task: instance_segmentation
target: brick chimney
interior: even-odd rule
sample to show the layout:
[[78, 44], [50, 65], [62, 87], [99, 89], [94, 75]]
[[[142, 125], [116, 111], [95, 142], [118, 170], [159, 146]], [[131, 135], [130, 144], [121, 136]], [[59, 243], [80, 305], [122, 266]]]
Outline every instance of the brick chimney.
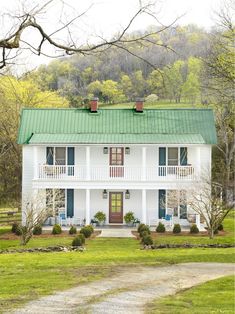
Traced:
[[145, 101], [141, 98], [137, 98], [136, 101], [135, 106], [136, 112], [143, 112], [144, 102]]
[[90, 104], [90, 111], [93, 112], [97, 112], [98, 108], [98, 99], [99, 98], [95, 97], [91, 99]]

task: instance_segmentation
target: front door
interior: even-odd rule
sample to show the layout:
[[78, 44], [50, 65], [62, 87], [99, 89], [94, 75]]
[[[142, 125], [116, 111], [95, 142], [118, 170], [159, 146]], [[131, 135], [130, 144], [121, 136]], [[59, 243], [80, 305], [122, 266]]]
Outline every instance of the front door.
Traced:
[[110, 192], [109, 195], [109, 223], [123, 223], [123, 193], [121, 192]]

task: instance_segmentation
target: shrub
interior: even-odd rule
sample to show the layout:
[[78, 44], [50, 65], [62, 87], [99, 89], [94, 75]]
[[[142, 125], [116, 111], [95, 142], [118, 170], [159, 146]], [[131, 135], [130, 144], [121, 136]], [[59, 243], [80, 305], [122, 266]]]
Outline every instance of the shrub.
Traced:
[[124, 219], [126, 223], [126, 224], [133, 223], [135, 219], [134, 214], [133, 212], [127, 212], [124, 217]]
[[218, 232], [218, 229], [215, 229], [214, 232], [214, 234], [218, 234], [219, 230]]
[[195, 234], [199, 233], [199, 230], [196, 224], [192, 224], [192, 226], [190, 228], [190, 232], [191, 234]]
[[83, 246], [81, 245], [85, 244], [85, 238], [83, 234], [80, 234], [74, 238], [72, 242], [72, 246]]
[[145, 236], [144, 236], [141, 241], [142, 244], [145, 245], [152, 245], [153, 244], [153, 240], [151, 236], [149, 235]]
[[91, 225], [89, 225], [85, 226], [91, 230], [91, 233], [94, 233], [94, 227]]
[[13, 222], [12, 227], [11, 229], [12, 233], [16, 233], [17, 228], [18, 230], [19, 224], [18, 222]]
[[15, 234], [18, 236], [22, 235], [22, 226], [20, 225], [18, 225], [15, 231]]
[[140, 237], [142, 238], [148, 235], [150, 235], [150, 231], [147, 231], [145, 230], [140, 232]]
[[77, 230], [75, 226], [71, 226], [70, 231], [69, 229], [69, 234], [76, 234], [77, 232]]
[[160, 233], [164, 233], [166, 229], [165, 228], [164, 223], [163, 225], [160, 221], [158, 225], [156, 228], [156, 232]]
[[219, 231], [223, 231], [224, 229], [223, 228], [223, 224], [220, 224], [217, 229]]
[[142, 238], [142, 236], [143, 232], [147, 232], [145, 233], [150, 234], [150, 230], [148, 226], [147, 227], [146, 225], [142, 227], [139, 233]]
[[138, 231], [139, 234], [142, 230], [143, 228], [143, 230], [147, 228], [146, 227], [148, 228], [149, 227], [145, 224], [141, 223], [138, 227], [137, 231]]
[[42, 226], [40, 225], [36, 225], [33, 230], [33, 234], [36, 235], [41, 235], [42, 233]]
[[92, 232], [91, 228], [89, 226], [85, 226], [81, 228], [80, 233], [81, 234], [82, 234], [86, 237], [84, 238], [89, 238], [91, 236]]
[[100, 211], [98, 211], [94, 216], [95, 219], [97, 219], [99, 223], [105, 222], [106, 220], [106, 216], [104, 212]]
[[62, 232], [61, 226], [59, 224], [56, 224], [53, 226], [52, 233], [53, 234], [55, 235], [56, 234], [61, 234]]
[[181, 233], [181, 229], [180, 224], [174, 224], [173, 231], [174, 235], [175, 234]]

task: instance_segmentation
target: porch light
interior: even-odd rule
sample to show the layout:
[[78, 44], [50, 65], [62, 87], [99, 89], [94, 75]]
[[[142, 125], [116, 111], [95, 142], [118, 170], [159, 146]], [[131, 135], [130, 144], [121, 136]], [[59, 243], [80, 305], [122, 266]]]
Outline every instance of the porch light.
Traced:
[[107, 199], [108, 195], [106, 188], [104, 191], [103, 189], [103, 199]]
[[130, 154], [130, 147], [125, 147], [125, 154]]
[[108, 147], [104, 147], [103, 150], [103, 152], [104, 154], [108, 154]]
[[125, 199], [130, 199], [130, 194], [129, 190], [126, 190], [125, 195]]

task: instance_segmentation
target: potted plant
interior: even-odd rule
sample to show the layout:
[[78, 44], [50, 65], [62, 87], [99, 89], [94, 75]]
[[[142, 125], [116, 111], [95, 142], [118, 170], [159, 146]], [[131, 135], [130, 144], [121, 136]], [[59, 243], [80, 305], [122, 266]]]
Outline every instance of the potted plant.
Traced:
[[92, 218], [94, 219], [91, 219], [91, 223], [95, 228], [99, 222], [96, 218]]
[[98, 211], [94, 216], [94, 217], [97, 221], [99, 226], [100, 224], [100, 226], [104, 225], [104, 224], [106, 220], [106, 216], [104, 212], [100, 211]]
[[134, 220], [135, 220], [134, 213], [132, 212], [127, 212], [124, 217], [124, 219], [127, 225], [129, 226], [133, 226]]

